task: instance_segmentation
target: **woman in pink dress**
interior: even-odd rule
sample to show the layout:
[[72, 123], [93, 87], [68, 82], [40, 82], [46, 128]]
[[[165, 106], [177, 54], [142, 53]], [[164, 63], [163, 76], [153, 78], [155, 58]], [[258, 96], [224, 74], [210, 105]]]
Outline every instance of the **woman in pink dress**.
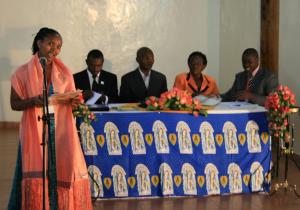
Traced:
[[[42, 209], [43, 204], [42, 155], [42, 138], [43, 122], [37, 118], [42, 115], [42, 108], [43, 70], [39, 60], [42, 57], [46, 58], [46, 69], [48, 93], [67, 93], [75, 91], [74, 81], [70, 71], [57, 57], [61, 50], [62, 42], [62, 36], [56, 31], [49, 28], [41, 28], [34, 38], [32, 49], [33, 55], [29, 61], [18, 68], [11, 78], [11, 106], [13, 110], [23, 111], [19, 132], [20, 144], [19, 155], [14, 182], [9, 205], [9, 209], [34, 209], [38, 210]], [[72, 112], [72, 107], [80, 102], [79, 97], [54, 105], [54, 118], [48, 132], [52, 134], [48, 140], [50, 142], [46, 148], [50, 151], [47, 156], [48, 160], [47, 168], [46, 189], [46, 209], [76, 209], [80, 210], [85, 209], [92, 209], [89, 180], [86, 166], [83, 154], [81, 148]], [[19, 177], [21, 184], [17, 183]], [[19, 194], [22, 197], [15, 197]], [[18, 168], [22, 170], [18, 173]], [[19, 200], [19, 204], [15, 201]]]

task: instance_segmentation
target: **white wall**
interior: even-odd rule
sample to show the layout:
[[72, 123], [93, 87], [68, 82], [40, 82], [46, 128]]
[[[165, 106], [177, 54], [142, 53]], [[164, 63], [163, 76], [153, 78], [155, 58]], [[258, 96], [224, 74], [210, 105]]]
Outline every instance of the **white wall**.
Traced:
[[55, 0], [51, 1], [39, 0], [27, 0], [26, 2], [14, 0], [1, 0], [0, 15], [1, 22], [0, 31], [0, 121], [19, 121], [21, 113], [11, 111], [9, 103], [10, 85], [9, 77], [17, 67], [27, 61], [31, 54], [30, 50], [34, 34], [40, 27], [47, 26], [57, 29], [62, 35], [64, 43], [60, 57], [75, 73], [86, 67], [84, 61], [88, 51], [93, 48], [101, 49], [105, 57], [104, 69], [116, 73], [119, 79], [124, 74], [137, 66], [135, 59], [136, 50], [142, 46], [149, 46], [155, 53], [155, 63], [154, 68], [166, 74], [168, 78], [168, 87], [171, 88], [176, 74], [187, 70], [186, 59], [192, 51], [199, 50], [205, 53], [209, 59], [206, 73], [214, 77], [218, 82], [221, 92], [226, 91], [231, 85], [235, 75], [241, 68], [241, 52], [248, 47], [254, 47], [259, 49], [260, 29], [260, 0], [254, 0], [189, 0], [185, 1], [179, 0], [77, 0], [70, 1], [66, 0]]
[[219, 87], [222, 92], [226, 91], [232, 86], [235, 76], [235, 74], [242, 70], [241, 56], [243, 51], [247, 48], [251, 47], [256, 48], [259, 52], [260, 46], [260, 0], [229, 0], [221, 1], [220, 40], [220, 58], [219, 81]]
[[[299, 39], [300, 35], [300, 15], [299, 11], [300, 5], [300, 0], [280, 0], [280, 8], [279, 47], [279, 78], [280, 82], [284, 85], [288, 85], [293, 92], [295, 93], [298, 107], [300, 104], [300, 88], [299, 81], [300, 61], [299, 57], [300, 45]], [[295, 124], [295, 152], [300, 155], [300, 115], [295, 113], [292, 117], [292, 120]]]
[[9, 103], [10, 85], [9, 77], [18, 66], [26, 62], [31, 56], [31, 46], [34, 35], [40, 27], [47, 26], [57, 29], [62, 35], [64, 43], [60, 57], [75, 73], [85, 68], [85, 56], [90, 49], [97, 48], [103, 51], [105, 58], [104, 69], [117, 74], [119, 79], [125, 73], [134, 69], [137, 65], [135, 61], [136, 51], [140, 46], [148, 46], [154, 51], [155, 61], [154, 68], [166, 74], [168, 81], [168, 87], [171, 88], [176, 74], [183, 71], [187, 71], [186, 59], [192, 51], [197, 50], [204, 52], [208, 57], [208, 66], [206, 72], [218, 80], [219, 62], [219, 48], [220, 0], [189, 0], [185, 1], [179, 0], [108, 0], [55, 0], [51, 1], [31, 0], [24, 1], [10, 0], [1, 0], [0, 15], [1, 22], [0, 31], [1, 46], [0, 51], [0, 121], [18, 121], [21, 113], [11, 111]]

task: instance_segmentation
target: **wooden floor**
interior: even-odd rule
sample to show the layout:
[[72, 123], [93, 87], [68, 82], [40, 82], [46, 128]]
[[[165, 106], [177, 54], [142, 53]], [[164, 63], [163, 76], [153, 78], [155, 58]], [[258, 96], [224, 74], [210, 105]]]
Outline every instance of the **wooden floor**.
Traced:
[[[270, 209], [275, 210], [283, 209], [288, 210], [300, 210], [300, 198], [296, 197], [293, 192], [285, 192], [281, 190], [272, 196], [265, 194], [230, 195], [222, 196], [198, 197], [165, 198], [143, 199], [111, 200], [98, 201], [94, 203], [94, 209], [117, 210], [177, 210], [186, 209], [190, 210], [194, 209], [221, 210], [266, 210]], [[6, 129], [0, 128], [0, 206], [0, 210], [6, 209], [12, 182], [16, 158], [18, 139], [18, 129]], [[299, 188], [298, 192], [300, 193], [300, 169], [299, 171], [294, 164], [290, 159], [289, 166], [289, 172], [288, 179], [291, 184], [296, 184]], [[277, 179], [272, 179], [272, 185], [283, 180], [281, 176]], [[283, 158], [281, 161], [281, 171], [283, 174]]]

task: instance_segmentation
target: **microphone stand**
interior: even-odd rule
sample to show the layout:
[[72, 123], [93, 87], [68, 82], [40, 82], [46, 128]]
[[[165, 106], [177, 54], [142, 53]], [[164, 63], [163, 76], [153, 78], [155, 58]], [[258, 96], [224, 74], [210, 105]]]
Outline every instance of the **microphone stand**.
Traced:
[[46, 208], [46, 178], [47, 172], [46, 165], [46, 148], [48, 143], [47, 141], [46, 134], [47, 134], [46, 130], [48, 126], [48, 139], [50, 139], [50, 119], [48, 103], [47, 84], [46, 65], [46, 58], [43, 57], [39, 59], [43, 69], [43, 112], [42, 119], [39, 115], [38, 120], [43, 120], [42, 144], [41, 142], [42, 147], [42, 162], [43, 160], [42, 168], [43, 166], [42, 170], [43, 176], [42, 174], [43, 182], [43, 210], [47, 209]]

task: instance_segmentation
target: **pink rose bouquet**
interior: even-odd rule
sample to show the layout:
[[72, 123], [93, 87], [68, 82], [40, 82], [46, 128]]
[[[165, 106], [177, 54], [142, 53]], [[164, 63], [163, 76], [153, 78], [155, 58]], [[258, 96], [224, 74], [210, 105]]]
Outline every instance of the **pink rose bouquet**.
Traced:
[[97, 119], [93, 112], [90, 111], [88, 107], [84, 102], [84, 100], [82, 94], [78, 97], [80, 101], [80, 102], [77, 106], [73, 108], [73, 115], [76, 117], [82, 117], [84, 122], [88, 124], [89, 126], [92, 121], [96, 121]]
[[165, 92], [161, 94], [160, 98], [157, 98], [153, 96], [148, 97], [145, 101], [146, 107], [149, 110], [171, 110], [186, 111], [190, 111], [194, 116], [198, 116], [200, 114], [206, 116], [207, 116], [207, 113], [205, 109], [203, 109], [202, 105], [198, 99], [193, 99], [191, 95], [186, 91], [181, 90], [176, 88], [174, 88], [169, 91]]
[[278, 86], [277, 90], [271, 93], [267, 98], [265, 104], [265, 108], [267, 109], [268, 113], [268, 124], [270, 132], [270, 134], [276, 138], [277, 139], [281, 138], [288, 142], [290, 138], [288, 127], [288, 115], [290, 111], [291, 108], [295, 107], [296, 103], [295, 96], [293, 92], [286, 86], [279, 85], [281, 86]]

